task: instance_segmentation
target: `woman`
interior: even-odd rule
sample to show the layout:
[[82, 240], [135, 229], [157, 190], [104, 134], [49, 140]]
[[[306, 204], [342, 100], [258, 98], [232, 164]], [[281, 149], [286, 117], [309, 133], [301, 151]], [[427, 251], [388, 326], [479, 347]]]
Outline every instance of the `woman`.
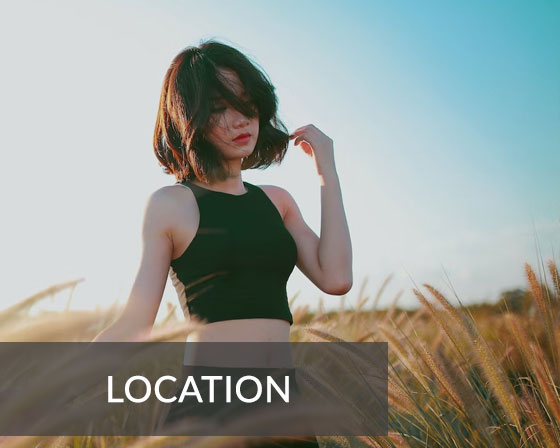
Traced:
[[[188, 47], [175, 57], [166, 74], [162, 89], [154, 136], [155, 155], [167, 174], [173, 174], [177, 181], [175, 185], [162, 187], [151, 195], [146, 205], [142, 232], [143, 248], [140, 266], [124, 311], [115, 323], [96, 337], [95, 341], [127, 341], [148, 339], [158, 310], [168, 274], [176, 289], [185, 315], [205, 324], [189, 335], [188, 341], [211, 342], [289, 342], [290, 326], [293, 322], [286, 293], [286, 283], [295, 265], [320, 289], [329, 294], [342, 295], [352, 287], [352, 250], [334, 158], [333, 141], [313, 125], [302, 126], [289, 135], [277, 115], [277, 100], [273, 86], [263, 73], [243, 54], [230, 46], [210, 40], [196, 47]], [[321, 184], [321, 238], [304, 222], [295, 200], [284, 188], [270, 185], [254, 185], [242, 180], [241, 170], [263, 168], [282, 161], [291, 139], [313, 158]], [[270, 365], [266, 350], [255, 355], [255, 365], [264, 366]], [[186, 365], [220, 365], [212, 360], [191, 358]]]

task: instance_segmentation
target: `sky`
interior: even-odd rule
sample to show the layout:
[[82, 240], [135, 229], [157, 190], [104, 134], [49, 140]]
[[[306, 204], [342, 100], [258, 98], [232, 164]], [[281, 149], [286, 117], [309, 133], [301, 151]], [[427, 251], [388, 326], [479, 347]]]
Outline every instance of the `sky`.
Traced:
[[[139, 265], [141, 250], [141, 223], [145, 202], [152, 192], [175, 181], [163, 173], [153, 153], [152, 138], [163, 77], [173, 57], [184, 48], [213, 38], [241, 50], [265, 71], [276, 87], [280, 116], [290, 131], [311, 123], [334, 140], [335, 159], [353, 246], [354, 286], [345, 299], [346, 306], [355, 306], [361, 293], [371, 296], [366, 309], [387, 277], [392, 276], [378, 304], [385, 308], [402, 289], [399, 304], [404, 307], [418, 306], [412, 289], [428, 282], [451, 299], [456, 295], [463, 303], [495, 302], [503, 290], [526, 286], [524, 262], [537, 268], [540, 260], [559, 259], [560, 218], [560, 2], [330, 1], [218, 1], [206, 2], [157, 0], [37, 1], [19, 0], [0, 3], [0, 43], [4, 69], [0, 72], [2, 157], [0, 176], [2, 294], [0, 310], [53, 284], [83, 278], [72, 294], [72, 308], [87, 309], [125, 303]], [[291, 142], [282, 165], [242, 172], [244, 181], [282, 186], [293, 195], [308, 225], [320, 236], [321, 209], [319, 180], [313, 161]], [[316, 310], [321, 296], [325, 309], [338, 309], [341, 297], [324, 294], [296, 268], [288, 283], [288, 296], [298, 293], [295, 303]], [[179, 303], [169, 280], [161, 303]], [[61, 307], [68, 301], [68, 290], [42, 306]], [[162, 304], [158, 319], [168, 308]]]

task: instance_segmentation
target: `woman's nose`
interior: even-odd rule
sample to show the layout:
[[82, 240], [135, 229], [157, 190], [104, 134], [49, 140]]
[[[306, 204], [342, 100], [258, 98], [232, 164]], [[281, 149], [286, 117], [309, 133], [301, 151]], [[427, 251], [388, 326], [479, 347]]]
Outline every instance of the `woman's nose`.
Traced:
[[246, 126], [249, 122], [249, 118], [240, 112], [236, 110], [234, 110], [234, 116], [233, 123], [235, 127], [241, 127]]

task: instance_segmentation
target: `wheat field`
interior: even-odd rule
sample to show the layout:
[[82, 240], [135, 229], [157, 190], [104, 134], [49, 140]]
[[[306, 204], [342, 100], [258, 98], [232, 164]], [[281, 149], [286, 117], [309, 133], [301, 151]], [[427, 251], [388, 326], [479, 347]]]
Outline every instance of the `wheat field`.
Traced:
[[[560, 447], [560, 329], [559, 325], [560, 279], [556, 263], [550, 259], [547, 263], [540, 262], [537, 270], [525, 263], [527, 290], [520, 305], [514, 307], [507, 303], [477, 307], [462, 305], [458, 297], [451, 300], [429, 284], [413, 289], [420, 307], [413, 311], [400, 309], [397, 305], [401, 290], [393, 299], [390, 309], [378, 310], [377, 305], [391, 276], [387, 277], [375, 297], [363, 296], [364, 280], [355, 308], [344, 308], [344, 295], [338, 312], [324, 313], [321, 302], [318, 313], [310, 314], [307, 306], [294, 307], [295, 295], [290, 301], [293, 312], [292, 341], [388, 341], [389, 348], [389, 435], [385, 437], [318, 437], [322, 446], [429, 447]], [[0, 340], [4, 342], [21, 341], [90, 341], [119, 314], [117, 305], [101, 311], [72, 311], [68, 305], [64, 311], [31, 314], [30, 309], [55, 293], [73, 290], [82, 279], [52, 286], [0, 312]], [[196, 447], [245, 446], [243, 438], [215, 437], [198, 438], [161, 436], [157, 437], [0, 437], [1, 447], [143, 447], [191, 446]], [[151, 341], [184, 341], [193, 325], [176, 319], [174, 305], [168, 304], [167, 317], [154, 327]]]

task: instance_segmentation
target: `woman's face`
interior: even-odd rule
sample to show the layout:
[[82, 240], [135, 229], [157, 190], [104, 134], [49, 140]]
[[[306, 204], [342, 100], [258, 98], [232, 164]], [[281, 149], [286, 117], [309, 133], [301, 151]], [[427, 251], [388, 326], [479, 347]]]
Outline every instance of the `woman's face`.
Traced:
[[[249, 156], [253, 151], [257, 141], [259, 130], [259, 120], [258, 115], [252, 118], [248, 118], [239, 111], [235, 109], [223, 99], [218, 99], [213, 101], [212, 113], [206, 134], [206, 138], [214, 145], [220, 149], [223, 155], [226, 160], [240, 159]], [[227, 79], [228, 85], [235, 93], [239, 97], [247, 101], [249, 99], [239, 78], [235, 71], [223, 68], [218, 70]], [[233, 140], [238, 136], [246, 133], [250, 134], [250, 138], [238, 141]]]

